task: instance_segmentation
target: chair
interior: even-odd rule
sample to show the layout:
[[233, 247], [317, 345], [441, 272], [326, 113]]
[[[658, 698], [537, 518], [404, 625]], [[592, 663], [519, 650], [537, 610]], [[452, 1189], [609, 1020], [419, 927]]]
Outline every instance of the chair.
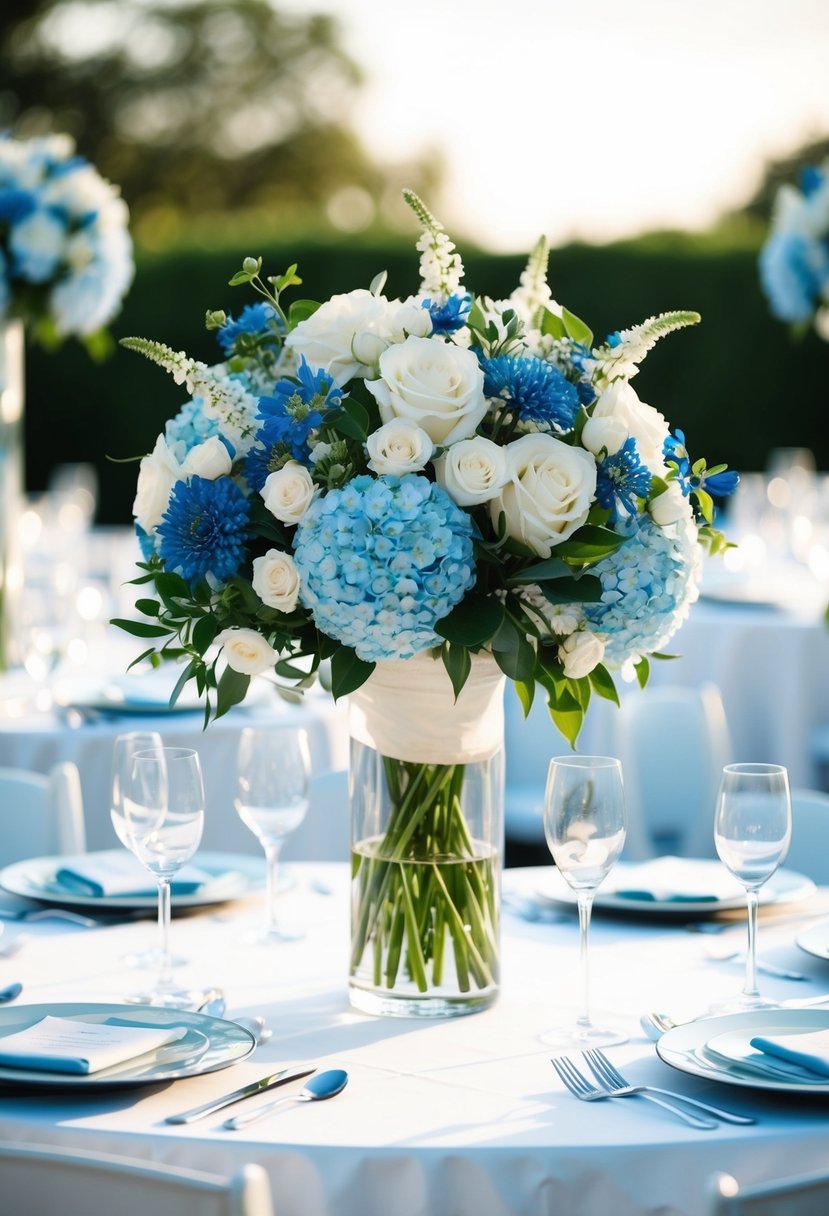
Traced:
[[350, 854], [350, 822], [348, 806], [348, 770], [335, 770], [312, 778], [309, 787], [309, 805], [305, 818], [298, 828], [287, 837], [281, 855], [284, 860], [339, 861], [348, 861]]
[[792, 792], [792, 837], [790, 847], [784, 863], [787, 868], [803, 874], [820, 884], [829, 884], [829, 794], [822, 791], [795, 788]]
[[86, 851], [86, 839], [83, 803], [79, 772], [73, 763], [65, 762], [56, 765], [47, 775], [14, 768], [0, 768], [0, 864], [4, 865], [36, 856], [80, 853]]
[[713, 841], [713, 823], [716, 800], [722, 769], [731, 759], [731, 743], [720, 692], [715, 685], [707, 684], [698, 689], [667, 685], [626, 693], [617, 714], [611, 753], [622, 760], [629, 816], [625, 859], [636, 861], [663, 854], [702, 857], [716, 857]]
[[708, 1216], [824, 1216], [829, 1208], [829, 1176], [825, 1173], [812, 1173], [741, 1189], [736, 1179], [726, 1173], [718, 1173], [711, 1179], [711, 1190], [712, 1198]]
[[151, 1164], [117, 1156], [68, 1149], [7, 1143], [0, 1145], [0, 1191], [2, 1211], [11, 1216], [88, 1216], [92, 1213], [116, 1213], [123, 1216], [274, 1216], [268, 1176], [259, 1164], [244, 1165], [229, 1178], [181, 1168]]

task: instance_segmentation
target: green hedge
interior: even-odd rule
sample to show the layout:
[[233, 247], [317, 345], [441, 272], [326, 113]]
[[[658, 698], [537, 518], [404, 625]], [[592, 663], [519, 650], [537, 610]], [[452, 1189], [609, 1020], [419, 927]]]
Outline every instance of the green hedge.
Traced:
[[[770, 315], [758, 285], [754, 249], [720, 250], [684, 241], [670, 248], [646, 243], [603, 247], [571, 246], [553, 252], [549, 276], [555, 296], [589, 323], [598, 337], [667, 309], [692, 308], [702, 313], [702, 325], [667, 338], [652, 351], [635, 383], [639, 394], [685, 431], [690, 452], [746, 470], [762, 468], [772, 447], [805, 446], [814, 450], [819, 467], [829, 469], [829, 433], [824, 422], [829, 376], [829, 345], [810, 335], [798, 343]], [[143, 454], [185, 397], [168, 376], [121, 347], [105, 363], [94, 365], [74, 342], [52, 355], [30, 349], [27, 358], [27, 481], [33, 491], [43, 487], [55, 463], [86, 460], [96, 464], [100, 480], [99, 522], [128, 523], [137, 467], [107, 460]], [[262, 252], [267, 273], [278, 273], [294, 260], [304, 281], [301, 294], [317, 299], [368, 284], [379, 270], [389, 270], [388, 294], [402, 297], [418, 289], [417, 258], [410, 245], [371, 247], [360, 243], [333, 245], [307, 243], [301, 247], [179, 252], [171, 256], [142, 259], [133, 288], [113, 330], [116, 337], [133, 334], [155, 338], [211, 363], [217, 358], [216, 340], [203, 329], [207, 307], [236, 311], [252, 298], [247, 288], [230, 289], [226, 283], [245, 253]], [[524, 258], [465, 254], [467, 286], [497, 298], [510, 293], [523, 266]]]

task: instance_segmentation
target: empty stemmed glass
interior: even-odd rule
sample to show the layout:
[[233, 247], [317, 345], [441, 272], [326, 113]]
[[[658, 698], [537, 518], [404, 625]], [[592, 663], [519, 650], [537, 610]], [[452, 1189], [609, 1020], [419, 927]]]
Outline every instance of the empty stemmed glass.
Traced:
[[242, 821], [256, 836], [264, 848], [267, 867], [266, 911], [263, 927], [253, 935], [260, 942], [297, 939], [300, 933], [283, 927], [278, 918], [279, 859], [285, 837], [298, 828], [307, 812], [310, 759], [306, 732], [302, 729], [278, 728], [245, 728], [241, 733], [238, 752], [238, 777], [235, 807]]
[[764, 763], [739, 763], [724, 766], [715, 813], [714, 839], [717, 852], [724, 865], [746, 890], [748, 938], [744, 987], [737, 999], [715, 1006], [718, 1011], [773, 1007], [776, 1003], [761, 997], [757, 986], [756, 957], [757, 917], [760, 889], [785, 858], [791, 839], [791, 798], [786, 767]]
[[131, 1001], [172, 1008], [189, 1008], [198, 1003], [199, 995], [174, 984], [169, 947], [171, 911], [171, 879], [196, 852], [203, 832], [205, 796], [200, 761], [196, 750], [177, 747], [157, 747], [134, 753], [122, 776], [121, 799], [121, 837], [129, 849], [156, 878], [158, 893], [159, 953], [156, 983], [151, 991], [126, 997]]
[[628, 1036], [623, 1031], [595, 1026], [591, 1019], [589, 1002], [588, 933], [593, 901], [596, 891], [611, 869], [623, 847], [626, 830], [625, 804], [621, 763], [614, 757], [573, 755], [553, 758], [550, 763], [545, 795], [544, 822], [547, 843], [557, 867], [577, 896], [580, 930], [580, 1011], [574, 1024], [545, 1032], [539, 1037], [546, 1045], [585, 1048], [624, 1042]]

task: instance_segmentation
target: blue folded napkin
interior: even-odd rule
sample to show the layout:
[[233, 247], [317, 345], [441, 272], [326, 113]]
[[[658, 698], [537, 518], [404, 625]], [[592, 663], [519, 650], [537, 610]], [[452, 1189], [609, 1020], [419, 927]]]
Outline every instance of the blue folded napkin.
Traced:
[[637, 865], [619, 867], [615, 879], [605, 890], [618, 898], [641, 901], [678, 902], [718, 902], [744, 896], [744, 890], [719, 862], [705, 859], [693, 859], [665, 856]]
[[815, 1031], [769, 1036], [755, 1036], [750, 1041], [751, 1046], [768, 1055], [794, 1064], [822, 1077], [829, 1077], [829, 1029]]
[[184, 1036], [187, 1032], [185, 1026], [143, 1027], [96, 1023], [48, 1015], [24, 1030], [0, 1038], [0, 1064], [11, 1067], [85, 1075], [142, 1056]]
[[[124, 850], [99, 851], [67, 858], [55, 873], [55, 884], [68, 892], [98, 898], [114, 896], [141, 896], [154, 894], [158, 887], [150, 874], [133, 855]], [[195, 894], [213, 877], [195, 866], [184, 866], [171, 881], [171, 892], [174, 896]]]

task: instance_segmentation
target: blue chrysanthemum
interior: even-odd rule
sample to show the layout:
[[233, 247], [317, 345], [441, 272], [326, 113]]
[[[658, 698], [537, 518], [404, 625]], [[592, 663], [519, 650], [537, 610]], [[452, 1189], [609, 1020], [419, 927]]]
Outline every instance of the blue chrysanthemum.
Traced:
[[342, 388], [336, 384], [327, 372], [312, 369], [303, 355], [295, 375], [290, 378], [284, 378], [275, 384], [272, 396], [264, 396], [259, 399], [259, 416], [263, 418], [305, 418], [309, 410], [319, 415], [326, 410], [338, 407], [341, 403], [344, 394]]
[[37, 209], [37, 199], [31, 191], [13, 186], [0, 188], [0, 220], [13, 224], [25, 218]]
[[433, 334], [450, 334], [465, 326], [471, 309], [472, 301], [471, 293], [465, 293], [461, 295], [450, 295], [447, 300], [439, 304], [428, 299], [424, 300], [422, 306], [429, 311], [431, 317]]
[[826, 242], [808, 239], [799, 233], [783, 231], [772, 235], [761, 250], [759, 264], [761, 281], [773, 314], [781, 320], [791, 323], [805, 323], [811, 319], [824, 284], [829, 280], [829, 246]]
[[652, 479], [650, 471], [641, 462], [634, 437], [629, 437], [620, 449], [597, 464], [596, 498], [600, 505], [611, 512], [611, 518], [614, 522], [618, 516], [618, 503], [622, 505], [629, 515], [634, 515], [638, 512], [634, 499], [647, 497]]
[[274, 308], [265, 301], [244, 306], [238, 317], [229, 316], [226, 322], [216, 333], [217, 339], [224, 354], [228, 357], [234, 353], [238, 341], [243, 335], [258, 339], [271, 336], [277, 342], [277, 331], [281, 331], [284, 327], [280, 317]]
[[315, 498], [300, 522], [294, 538], [295, 559], [301, 575], [301, 602], [312, 611], [322, 632], [350, 647], [365, 661], [410, 657], [441, 642], [433, 627], [457, 605], [475, 581], [471, 518], [439, 486], [418, 474], [402, 476], [358, 477], [342, 488]]
[[136, 522], [134, 526], [141, 553], [144, 561], [148, 562], [156, 553], [154, 538], [148, 533]]
[[165, 441], [178, 462], [182, 464], [189, 450], [213, 436], [219, 436], [228, 448], [232, 457], [234, 453], [225, 437], [221, 435], [218, 420], [206, 414], [202, 399], [197, 397], [186, 403], [174, 417], [168, 421], [165, 427]]
[[249, 485], [255, 492], [261, 489], [269, 473], [280, 467], [287, 456], [309, 467], [310, 463], [309, 439], [311, 432], [322, 424], [324, 413], [339, 406], [343, 397], [342, 389], [324, 372], [312, 370], [303, 356], [294, 378], [281, 379], [274, 387], [272, 397], [259, 397], [259, 417], [265, 420], [256, 435], [256, 444], [245, 460], [245, 475]]
[[696, 528], [688, 521], [662, 528], [646, 515], [628, 518], [615, 528], [629, 537], [623, 545], [591, 569], [591, 573], [599, 577], [602, 585], [602, 602], [584, 605], [584, 615], [592, 630], [607, 636], [604, 663], [617, 669], [626, 662], [657, 651], [666, 643], [685, 618], [691, 604], [697, 597], [695, 576], [698, 560]]
[[500, 399], [524, 422], [531, 422], [561, 432], [571, 429], [579, 406], [579, 397], [575, 385], [571, 384], [557, 367], [539, 358], [503, 355], [492, 359], [481, 358], [480, 362], [485, 374], [484, 390], [485, 396]]
[[211, 575], [219, 582], [238, 571], [245, 557], [245, 537], [250, 507], [245, 495], [230, 477], [221, 477], [211, 480], [195, 476], [188, 481], [180, 481], [175, 486], [162, 521], [158, 528], [160, 555], [167, 569], [175, 571], [193, 585]]

